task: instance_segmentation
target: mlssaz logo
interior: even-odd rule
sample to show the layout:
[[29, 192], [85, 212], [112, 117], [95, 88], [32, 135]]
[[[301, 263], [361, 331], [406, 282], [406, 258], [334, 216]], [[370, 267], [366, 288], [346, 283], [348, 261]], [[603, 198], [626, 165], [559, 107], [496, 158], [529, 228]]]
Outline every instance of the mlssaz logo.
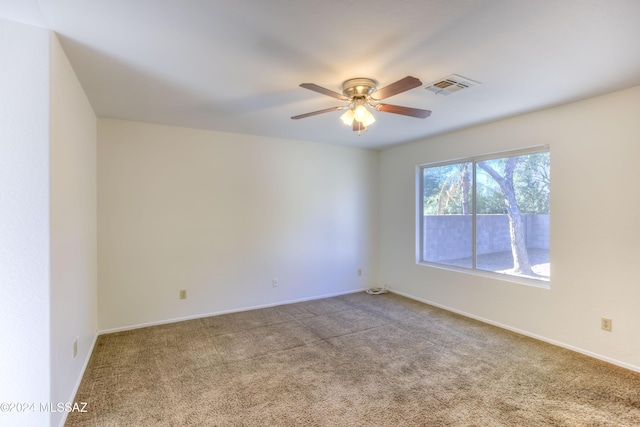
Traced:
[[43, 412], [81, 412], [85, 413], [89, 411], [86, 410], [87, 402], [68, 402], [67, 403], [59, 402], [56, 404], [50, 402], [48, 403], [40, 403], [40, 411]]

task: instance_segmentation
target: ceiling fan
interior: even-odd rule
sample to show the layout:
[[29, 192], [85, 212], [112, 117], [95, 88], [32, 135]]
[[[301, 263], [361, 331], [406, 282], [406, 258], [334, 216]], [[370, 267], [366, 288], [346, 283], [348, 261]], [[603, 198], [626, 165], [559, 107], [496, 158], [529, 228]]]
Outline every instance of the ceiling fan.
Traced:
[[341, 117], [342, 121], [360, 135], [362, 129], [367, 130], [368, 126], [374, 123], [375, 119], [366, 107], [372, 108], [379, 111], [397, 114], [424, 119], [430, 115], [431, 111], [427, 110], [381, 103], [379, 101], [422, 85], [420, 80], [412, 76], [408, 76], [380, 89], [377, 89], [377, 82], [369, 78], [355, 78], [347, 80], [342, 84], [343, 94], [338, 93], [312, 83], [304, 83], [299, 86], [346, 102], [346, 105], [333, 107], [291, 117], [295, 120], [338, 110], [347, 110]]

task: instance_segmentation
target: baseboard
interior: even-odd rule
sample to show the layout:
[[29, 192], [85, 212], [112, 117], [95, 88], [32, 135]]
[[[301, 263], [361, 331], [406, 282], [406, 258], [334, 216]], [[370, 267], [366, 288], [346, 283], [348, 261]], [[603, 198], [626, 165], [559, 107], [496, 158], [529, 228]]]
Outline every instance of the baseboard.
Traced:
[[[88, 365], [94, 349], [99, 334], [100, 333], [96, 332], [90, 347], [88, 351], [79, 376], [73, 389], [70, 398], [65, 402], [75, 403], [75, 398]], [[68, 413], [69, 412], [64, 411], [59, 426], [64, 427]]]
[[475, 315], [443, 305], [438, 303], [414, 296], [404, 292], [398, 291], [393, 289], [389, 289], [390, 292], [436, 307], [476, 320], [507, 330], [554, 345], [563, 348], [592, 357], [635, 372], [640, 372], [640, 367], [614, 359], [574, 346], [538, 335]]
[[286, 300], [262, 305], [242, 307], [233, 309], [199, 314], [191, 316], [182, 317], [131, 325], [122, 327], [107, 329], [98, 331], [97, 335], [119, 332], [172, 323], [226, 314], [232, 313], [272, 307], [289, 304], [326, 298], [354, 293], [363, 292], [367, 288], [360, 288], [353, 290], [345, 291], [334, 293], [302, 298], [291, 300]]

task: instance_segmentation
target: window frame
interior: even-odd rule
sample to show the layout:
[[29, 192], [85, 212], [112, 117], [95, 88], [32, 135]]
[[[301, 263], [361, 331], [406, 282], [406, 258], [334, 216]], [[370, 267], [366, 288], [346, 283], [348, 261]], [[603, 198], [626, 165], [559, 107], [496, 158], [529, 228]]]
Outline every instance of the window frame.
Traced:
[[[495, 152], [473, 156], [426, 163], [416, 165], [416, 234], [415, 247], [416, 264], [424, 266], [458, 272], [536, 287], [550, 290], [551, 276], [548, 281], [477, 269], [476, 260], [477, 243], [476, 220], [476, 173], [477, 163], [488, 160], [541, 153], [551, 153], [549, 145], [545, 144], [517, 149]], [[424, 170], [430, 168], [458, 164], [467, 162], [472, 163], [472, 180], [473, 196], [471, 201], [472, 241], [472, 268], [456, 266], [423, 259], [424, 251], [423, 245], [424, 239]], [[548, 251], [551, 255], [551, 243]]]

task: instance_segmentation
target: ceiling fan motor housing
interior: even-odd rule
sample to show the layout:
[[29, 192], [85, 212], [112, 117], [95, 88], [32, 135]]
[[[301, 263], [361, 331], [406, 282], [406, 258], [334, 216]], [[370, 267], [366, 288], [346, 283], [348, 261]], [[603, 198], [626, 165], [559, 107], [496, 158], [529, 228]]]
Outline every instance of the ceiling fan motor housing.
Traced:
[[344, 95], [350, 98], [365, 98], [376, 90], [377, 83], [375, 80], [368, 78], [354, 78], [345, 81], [342, 85]]

